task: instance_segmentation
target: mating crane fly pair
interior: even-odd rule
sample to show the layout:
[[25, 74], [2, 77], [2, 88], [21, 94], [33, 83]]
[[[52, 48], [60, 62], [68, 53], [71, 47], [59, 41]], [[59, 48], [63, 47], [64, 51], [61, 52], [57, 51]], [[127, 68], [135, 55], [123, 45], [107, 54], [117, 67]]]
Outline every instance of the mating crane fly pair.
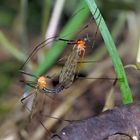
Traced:
[[[28, 85], [36, 89], [36, 93], [35, 91], [32, 107], [30, 111], [30, 109], [28, 109], [30, 112], [30, 118], [31, 120], [34, 113], [36, 106], [36, 102], [37, 94], [39, 94], [38, 90], [45, 94], [46, 92], [48, 96], [48, 93], [55, 94], [57, 94], [61, 92], [62, 90], [70, 87], [73, 82], [74, 81], [77, 68], [78, 61], [83, 60], [85, 53], [85, 47], [86, 42], [84, 40], [80, 40], [80, 39], [73, 43], [74, 45], [72, 51], [68, 57], [61, 71], [59, 78], [59, 84], [55, 87], [51, 89], [52, 88], [48, 88], [48, 85], [47, 78], [51, 78], [49, 77], [42, 76], [38, 77], [37, 76], [24, 72], [25, 71], [20, 71], [24, 74], [26, 74], [34, 77], [38, 80], [37, 81], [36, 83], [28, 82], [25, 83]], [[33, 94], [33, 92], [20, 100], [23, 104], [23, 100], [27, 98], [28, 97]], [[51, 117], [55, 119], [57, 118]], [[72, 44], [72, 42], [69, 43]]]
[[[72, 84], [74, 80], [77, 67], [78, 61], [83, 60], [85, 53], [85, 49], [86, 45], [85, 47], [86, 42], [83, 40], [80, 39], [72, 43], [72, 41], [68, 43], [73, 44], [75, 44], [72, 51], [68, 57], [65, 64], [62, 69], [59, 77], [59, 84], [53, 89], [49, 89], [48, 86], [46, 77], [44, 76], [37, 77], [31, 74], [29, 74], [21, 70], [20, 69], [21, 73], [29, 75], [34, 77], [37, 78], [37, 84], [38, 89], [48, 93], [56, 94], [60, 92], [65, 88], [67, 88]], [[28, 85], [30, 85], [29, 83]], [[28, 59], [29, 61], [29, 58]], [[27, 63], [27, 60], [26, 61]]]
[[[91, 44], [91, 40], [89, 40], [88, 35], [86, 38], [82, 39], [73, 40], [69, 40], [61, 38], [58, 37], [60, 36], [54, 36], [56, 37], [51, 37], [47, 39], [35, 47], [34, 49], [24, 63], [21, 68], [22, 69], [25, 65], [36, 52], [40, 49], [46, 46], [53, 41], [62, 41], [67, 42], [68, 45], [74, 45], [74, 46], [63, 67], [59, 76], [59, 83], [56, 87], [52, 89], [48, 88], [47, 80], [45, 76], [38, 77], [37, 80], [37, 85], [38, 89], [43, 91], [47, 93], [57, 94], [61, 92], [62, 90], [67, 88], [70, 87], [73, 82], [74, 81], [77, 69], [77, 65], [79, 61], [81, 63], [84, 57], [85, 53], [85, 49], [89, 41]], [[96, 36], [98, 31], [98, 27], [100, 24], [101, 20], [100, 13], [97, 17], [97, 19], [100, 18], [99, 23], [97, 26], [97, 28], [94, 37], [92, 46], [93, 48], [96, 38]], [[89, 26], [89, 23], [83, 27], [79, 32], [79, 33], [85, 29]], [[25, 74], [32, 75], [23, 71], [20, 71]], [[90, 22], [94, 19], [92, 17], [89, 22]], [[96, 14], [97, 10], [97, 8], [95, 11]], [[33, 76], [35, 77], [34, 74]]]
[[[72, 51], [68, 57], [61, 71], [59, 78], [59, 83], [55, 88], [51, 89], [50, 90], [47, 86], [47, 80], [45, 76], [42, 76], [37, 79], [37, 87], [45, 92], [49, 93], [56, 94], [60, 92], [64, 89], [68, 88], [73, 83], [75, 76], [77, 68], [78, 61], [79, 62], [80, 62], [84, 59], [86, 44], [90, 41], [88, 37], [84, 38], [85, 39], [71, 40], [67, 40], [56, 36], [54, 37], [49, 38], [40, 44], [36, 46], [34, 50], [31, 53], [24, 63], [21, 68], [22, 69], [25, 65], [30, 59], [34, 54], [35, 52], [44, 47], [51, 42], [50, 40], [52, 39], [56, 41], [63, 41], [67, 42], [68, 45], [74, 45]], [[30, 75], [32, 74], [29, 74], [21, 70], [21, 71], [22, 73]], [[83, 29], [87, 28], [89, 26], [85, 25]], [[97, 30], [95, 35], [96, 37], [97, 32]], [[35, 77], [34, 74], [33, 76]]]
[[[32, 74], [30, 74], [21, 70], [21, 73], [29, 75], [35, 77], [37, 80], [37, 82], [24, 82], [28, 85], [36, 89], [36, 91], [40, 91], [44, 93], [44, 94], [48, 94], [49, 93], [54, 95], [59, 93], [63, 91], [62, 90], [69, 88], [71, 86], [75, 79], [77, 68], [79, 62], [82, 63], [82, 61], [84, 58], [85, 54], [85, 50], [87, 46], [87, 43], [90, 41], [88, 37], [87, 37], [83, 39], [73, 40], [69, 40], [61, 38], [60, 38], [57, 36], [49, 38], [38, 45], [36, 46], [24, 63], [21, 68], [22, 69], [25, 65], [36, 52], [40, 49], [44, 47], [54, 40], [55, 41], [62, 41], [67, 42], [68, 45], [73, 45], [73, 47], [72, 51], [69, 55], [60, 73], [59, 78], [59, 83], [53, 88], [49, 88], [47, 80], [47, 78], [51, 78], [48, 76], [49, 77], [42, 76], [38, 77]], [[34, 99], [30, 115], [32, 118], [33, 111], [35, 107], [35, 97]], [[101, 21], [101, 17], [95, 33], [95, 37], [93, 41], [94, 43], [98, 29], [98, 27]], [[32, 92], [31, 94], [30, 94], [20, 100], [23, 102], [23, 100], [33, 94]], [[98, 78], [101, 79], [115, 80], [114, 78]], [[89, 26], [88, 25], [84, 26], [80, 32]], [[39, 92], [35, 92], [35, 95], [39, 94], [37, 93]], [[99, 18], [100, 16], [96, 17]], [[91, 78], [94, 79], [96, 78]]]

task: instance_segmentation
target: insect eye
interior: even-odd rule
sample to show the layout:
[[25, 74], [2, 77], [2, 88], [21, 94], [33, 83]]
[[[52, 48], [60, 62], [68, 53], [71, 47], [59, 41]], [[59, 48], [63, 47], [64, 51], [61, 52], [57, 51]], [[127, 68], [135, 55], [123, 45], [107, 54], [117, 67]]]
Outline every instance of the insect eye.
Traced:
[[86, 43], [90, 43], [91, 41], [88, 36], [84, 38], [84, 40]]

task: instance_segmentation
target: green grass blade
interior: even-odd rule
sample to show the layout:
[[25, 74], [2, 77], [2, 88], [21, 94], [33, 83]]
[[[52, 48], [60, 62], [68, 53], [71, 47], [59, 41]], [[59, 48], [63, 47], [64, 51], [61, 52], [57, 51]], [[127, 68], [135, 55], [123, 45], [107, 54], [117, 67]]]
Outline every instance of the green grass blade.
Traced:
[[3, 33], [4, 32], [0, 31], [0, 43], [6, 51], [7, 52], [14, 56], [16, 59], [22, 62], [25, 60], [25, 58], [24, 60], [25, 56], [11, 43]]
[[[97, 8], [97, 6], [94, 0], [86, 0], [87, 4], [88, 5], [90, 10], [93, 15], [95, 20], [96, 20], [96, 23], [98, 26], [99, 22], [100, 22], [99, 28], [100, 31], [102, 36], [105, 43], [105, 45], [108, 51], [113, 63], [116, 73], [118, 80], [119, 85], [120, 87], [122, 99], [123, 103], [126, 104], [133, 102], [132, 94], [128, 84], [125, 72], [121, 61], [117, 51], [116, 48], [116, 47], [112, 38], [108, 29], [102, 16], [100, 12]], [[101, 23], [100, 20], [100, 18], [97, 18], [100, 13], [101, 19]], [[97, 9], [97, 12], [95, 14], [95, 11]]]

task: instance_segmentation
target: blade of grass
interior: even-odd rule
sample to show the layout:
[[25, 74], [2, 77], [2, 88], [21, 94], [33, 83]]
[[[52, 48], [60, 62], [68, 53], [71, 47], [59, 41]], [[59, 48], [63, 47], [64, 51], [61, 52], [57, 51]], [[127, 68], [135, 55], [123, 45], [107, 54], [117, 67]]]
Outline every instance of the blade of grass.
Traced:
[[25, 55], [24, 57], [23, 53], [20, 53], [22, 52], [18, 50], [7, 38], [3, 33], [3, 32], [0, 31], [0, 43], [7, 52], [11, 54], [18, 60], [22, 62], [25, 60]]
[[137, 69], [140, 69], [140, 38], [139, 40], [139, 44], [137, 54], [136, 63]]
[[[132, 103], [133, 101], [132, 94], [128, 84], [125, 72], [121, 61], [116, 49], [116, 47], [112, 38], [109, 31], [101, 14], [99, 10], [99, 8], [95, 14], [95, 9], [97, 9], [97, 6], [94, 0], [84, 0], [87, 2], [87, 6], [88, 5], [90, 10], [93, 15], [95, 20], [96, 20], [96, 23], [98, 26], [99, 22], [100, 22], [99, 28], [100, 31], [102, 36], [105, 43], [105, 45], [108, 51], [113, 63], [116, 73], [121, 92], [122, 100], [124, 104]], [[101, 19], [101, 23], [100, 20], [100, 18], [97, 18], [100, 13]]]
[[[60, 32], [60, 37], [62, 37], [67, 34], [69, 34], [69, 39], [73, 38], [76, 33], [80, 28], [82, 25], [84, 21], [87, 17], [89, 13], [88, 7], [87, 7], [85, 2], [81, 1], [81, 2], [78, 6], [77, 8], [78, 10], [82, 8], [80, 7], [84, 7], [86, 9], [86, 13], [84, 9], [83, 11], [85, 12], [79, 12], [78, 15], [75, 16], [71, 18], [71, 19], [66, 25], [63, 29], [61, 33]], [[53, 47], [48, 51], [45, 57], [45, 60], [40, 64], [39, 65], [37, 70], [35, 74], [38, 75], [39, 75], [47, 71], [56, 61], [62, 52], [64, 50], [65, 46], [66, 43], [62, 42], [57, 42], [55, 43], [54, 43]]]
[[42, 17], [42, 26], [41, 24], [42, 30], [42, 37], [45, 38], [45, 35], [48, 24], [49, 15], [51, 7], [51, 0], [43, 0], [43, 4]]
[[[27, 23], [28, 7], [28, 0], [20, 0], [20, 5], [18, 15], [18, 25], [15, 25], [16, 30], [15, 28], [15, 30], [17, 35], [17, 39], [18, 39], [20, 45], [18, 46], [20, 47], [22, 52], [26, 54], [27, 54], [27, 53], [29, 49], [28, 47], [29, 47], [28, 39], [27, 30]], [[15, 18], [16, 21], [14, 22], [17, 22], [17, 18]]]
[[[50, 37], [55, 36], [60, 22], [61, 16], [63, 11], [64, 3], [65, 5], [65, 0], [56, 0], [54, 8], [51, 16], [47, 31], [45, 37], [46, 39]], [[51, 45], [50, 43], [49, 48]]]

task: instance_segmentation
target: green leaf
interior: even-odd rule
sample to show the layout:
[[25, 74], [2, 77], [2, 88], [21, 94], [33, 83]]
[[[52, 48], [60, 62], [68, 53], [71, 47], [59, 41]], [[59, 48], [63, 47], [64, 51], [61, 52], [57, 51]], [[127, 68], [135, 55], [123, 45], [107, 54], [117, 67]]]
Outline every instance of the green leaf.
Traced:
[[[131, 90], [130, 90], [126, 76], [121, 60], [116, 49], [115, 43], [114, 42], [109, 31], [101, 14], [94, 0], [84, 0], [87, 2], [87, 6], [88, 5], [90, 10], [93, 15], [95, 20], [96, 20], [96, 24], [99, 25], [99, 29], [103, 38], [106, 47], [112, 60], [117, 77], [121, 92], [122, 100], [124, 104], [132, 103], [133, 101]], [[100, 15], [100, 16], [98, 19], [97, 17]], [[96, 14], [95, 12], [96, 10]], [[99, 24], [100, 22], [100, 26]]]

